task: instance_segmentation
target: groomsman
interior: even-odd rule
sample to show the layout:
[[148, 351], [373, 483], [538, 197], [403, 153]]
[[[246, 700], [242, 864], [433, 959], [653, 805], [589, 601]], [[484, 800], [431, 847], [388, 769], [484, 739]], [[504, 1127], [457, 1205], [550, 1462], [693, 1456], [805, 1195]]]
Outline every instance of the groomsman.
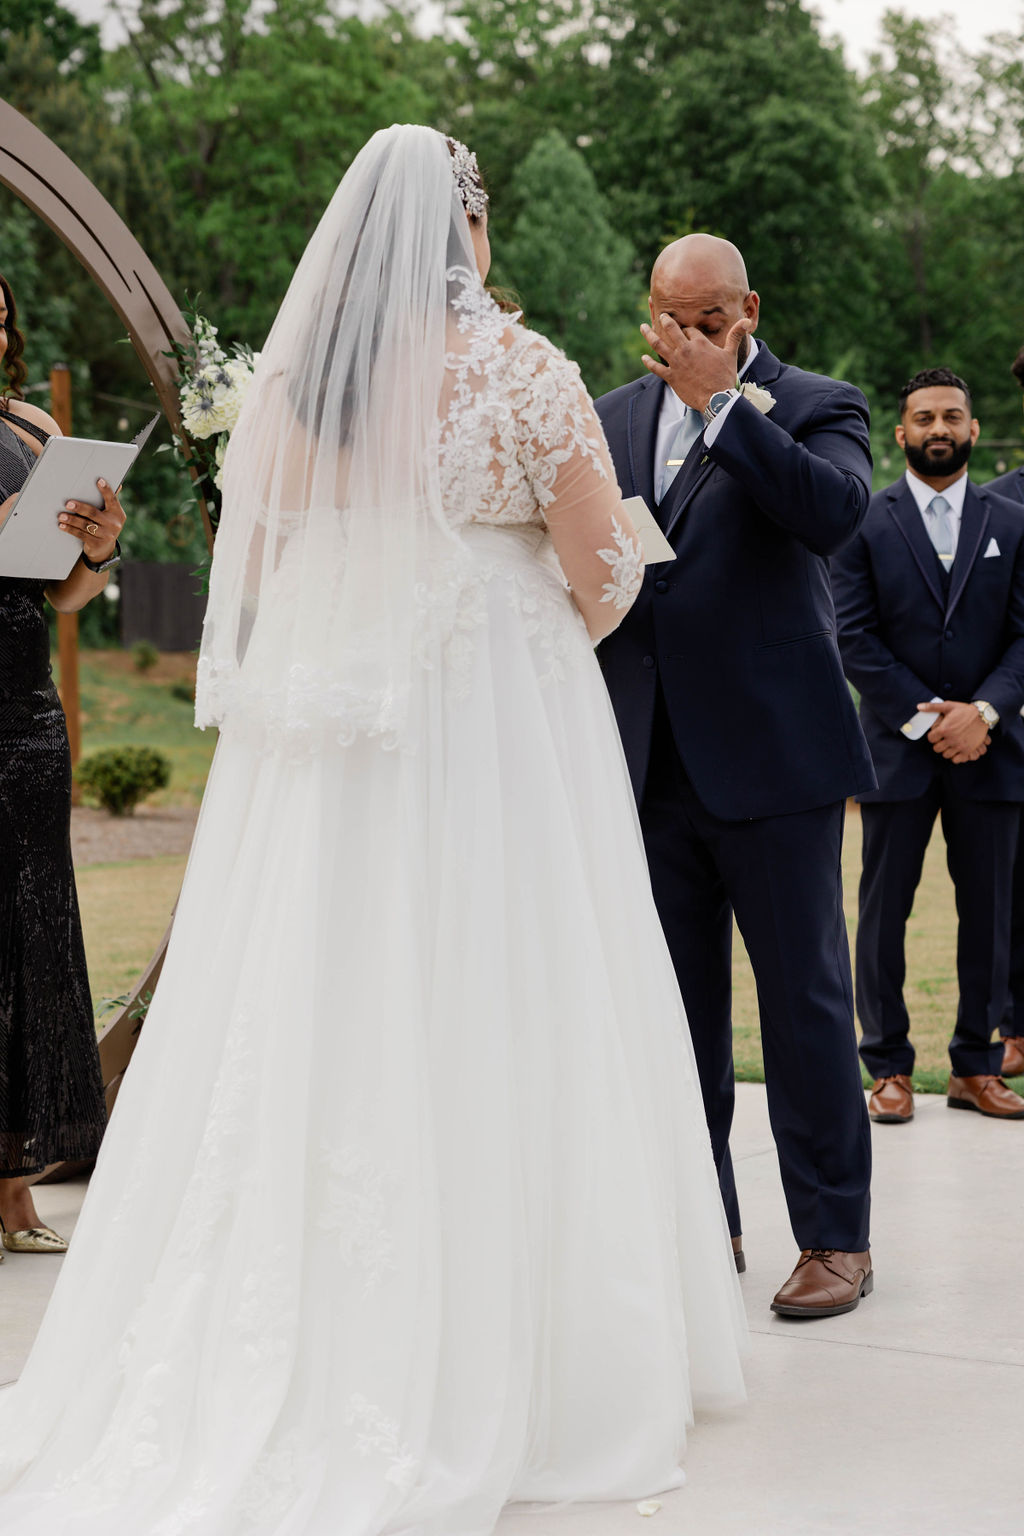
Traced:
[[992, 1038], [1004, 1014], [1009, 975], [1011, 885], [1024, 783], [1024, 520], [1017, 506], [968, 480], [967, 464], [979, 431], [967, 385], [946, 367], [921, 371], [902, 388], [895, 435], [908, 463], [902, 479], [874, 496], [858, 536], [831, 562], [840, 643], [847, 676], [861, 694], [861, 719], [873, 756], [879, 787], [860, 796], [864, 859], [856, 950], [857, 1006], [862, 1028], [861, 1058], [875, 1079], [868, 1111], [877, 1122], [906, 1122], [914, 1115], [911, 1082], [914, 1058], [903, 994], [905, 930], [934, 822], [940, 816], [959, 915], [957, 962], [960, 999], [950, 1050], [949, 1106], [1003, 1119], [1024, 1120], [1024, 1102], [1001, 1079], [1003, 1046]]
[[[1002, 1073], [1005, 1078], [1024, 1074], [1024, 836], [1019, 843], [1014, 873], [1013, 913], [1011, 932], [1010, 1003], [1001, 1029], [1004, 1045]], [[988, 490], [1021, 503], [1024, 512], [1024, 463], [987, 484]], [[1011, 366], [1011, 371], [1024, 391], [1024, 346]]]
[[640, 495], [654, 512], [678, 558], [648, 569], [641, 594], [620, 629], [601, 644], [599, 655], [619, 725], [636, 796], [655, 896], [688, 1016], [737, 1267], [744, 1268], [739, 1208], [728, 1146], [734, 1099], [731, 1023], [732, 913], [742, 933], [757, 982], [769, 1109], [799, 1260], [771, 1306], [784, 1316], [825, 1317], [852, 1310], [873, 1285], [869, 1245], [870, 1134], [859, 1073], [840, 864], [845, 798], [874, 784], [869, 757], [842, 674], [826, 558], [853, 535], [867, 511], [871, 473], [867, 402], [854, 387], [786, 365], [753, 337], [760, 309], [739, 251], [726, 241], [695, 233], [666, 247], [651, 272], [647, 373], [597, 403], [624, 495]]

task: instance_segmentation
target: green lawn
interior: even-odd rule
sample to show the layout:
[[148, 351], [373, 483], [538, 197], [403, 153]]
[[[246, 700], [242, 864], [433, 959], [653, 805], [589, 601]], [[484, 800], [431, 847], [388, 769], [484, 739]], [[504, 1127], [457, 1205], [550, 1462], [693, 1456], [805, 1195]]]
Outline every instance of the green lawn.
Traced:
[[79, 869], [76, 875], [94, 1007], [98, 1010], [104, 1000], [123, 996], [133, 985], [163, 935], [179, 892], [186, 862], [184, 855], [120, 863], [89, 865]]
[[[80, 656], [80, 679], [83, 756], [103, 748], [126, 745], [154, 746], [171, 760], [171, 779], [167, 788], [148, 797], [148, 805], [192, 805], [200, 802], [216, 741], [216, 731], [197, 731], [192, 724], [193, 708], [189, 692], [194, 680], [194, 656], [163, 656], [150, 672], [137, 672], [128, 653], [118, 650], [83, 651]], [[54, 654], [54, 673], [59, 685], [59, 667]]]
[[[905, 994], [917, 1058], [913, 1081], [918, 1092], [945, 1092], [949, 1071], [947, 1048], [956, 1014], [958, 994], [955, 969], [956, 921], [953, 890], [945, 866], [945, 848], [941, 833], [937, 828], [927, 852], [922, 880], [907, 930], [907, 976]], [[739, 936], [734, 955], [734, 1046], [737, 1076], [746, 1081], [764, 1081], [753, 977]], [[852, 950], [856, 930], [861, 831], [859, 814], [854, 807], [847, 818], [843, 863], [847, 925]], [[871, 1082], [865, 1073], [865, 1086]]]

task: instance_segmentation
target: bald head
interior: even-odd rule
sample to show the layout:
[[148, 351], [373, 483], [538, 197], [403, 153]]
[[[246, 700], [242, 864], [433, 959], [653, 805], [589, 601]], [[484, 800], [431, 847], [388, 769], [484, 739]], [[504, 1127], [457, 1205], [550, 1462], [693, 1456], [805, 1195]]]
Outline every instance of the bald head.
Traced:
[[676, 240], [662, 250], [652, 268], [651, 288], [679, 284], [715, 286], [746, 294], [749, 288], [744, 260], [738, 248], [729, 241], [704, 233], [694, 233]]
[[[667, 313], [683, 328], [693, 327], [717, 345], [724, 346], [732, 326], [743, 316], [753, 322], [751, 329], [756, 328], [759, 306], [758, 295], [749, 289], [745, 264], [739, 250], [729, 241], [703, 233], [693, 233], [673, 242], [660, 253], [652, 269], [649, 301], [652, 325], [658, 330], [660, 314]], [[743, 337], [737, 362], [742, 366], [749, 350], [749, 339]]]

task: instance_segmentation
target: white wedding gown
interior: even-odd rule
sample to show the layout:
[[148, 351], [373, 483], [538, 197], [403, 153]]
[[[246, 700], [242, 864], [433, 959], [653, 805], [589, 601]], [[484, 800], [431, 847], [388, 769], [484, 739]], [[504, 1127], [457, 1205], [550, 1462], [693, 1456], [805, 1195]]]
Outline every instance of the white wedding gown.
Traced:
[[[549, 344], [502, 320], [486, 369], [463, 369], [446, 429], [442, 466], [446, 503], [475, 567], [443, 654], [420, 669], [413, 750], [386, 750], [365, 735], [300, 751], [240, 712], [217, 748], [162, 978], [126, 1079], [68, 1258], [22, 1381], [0, 1400], [0, 1531], [10, 1536], [487, 1536], [506, 1501], [637, 1499], [675, 1485], [693, 1407], [741, 1399], [742, 1309], [682, 1006], [652, 899], [623, 753], [590, 639], [545, 532], [542, 503], [563, 564], [598, 561], [608, 602], [626, 605], [640, 578], [631, 545], [551, 493], [569, 453], [606, 466], [575, 370]], [[277, 640], [271, 606], [254, 633], [246, 666], [273, 667]], [[330, 566], [332, 530], [312, 525], [303, 535]], [[293, 560], [287, 550], [275, 579], [283, 612]]]

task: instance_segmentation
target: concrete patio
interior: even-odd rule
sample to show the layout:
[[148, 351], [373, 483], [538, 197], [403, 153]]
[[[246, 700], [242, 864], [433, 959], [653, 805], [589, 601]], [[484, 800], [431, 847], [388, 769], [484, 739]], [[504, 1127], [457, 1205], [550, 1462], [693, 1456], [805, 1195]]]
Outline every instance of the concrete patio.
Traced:
[[[1024, 1245], [1024, 1122], [1002, 1123], [948, 1110], [942, 1097], [917, 1098], [917, 1117], [911, 1125], [874, 1127], [875, 1166], [873, 1239], [877, 1290], [852, 1314], [829, 1321], [790, 1324], [772, 1316], [767, 1303], [795, 1262], [762, 1087], [741, 1084], [733, 1146], [744, 1213], [748, 1270], [742, 1281], [754, 1343], [748, 1370], [750, 1401], [744, 1409], [700, 1422], [690, 1436], [686, 1488], [663, 1497], [658, 1513], [645, 1518], [631, 1505], [509, 1510], [499, 1524], [499, 1536], [858, 1536], [1020, 1536], [1024, 1529], [1024, 1328], [1020, 1327]], [[0, 1384], [14, 1380], [26, 1355], [60, 1260], [8, 1254], [0, 1273]], [[38, 1190], [42, 1217], [64, 1232], [72, 1230], [85, 1185], [71, 1183]]]

